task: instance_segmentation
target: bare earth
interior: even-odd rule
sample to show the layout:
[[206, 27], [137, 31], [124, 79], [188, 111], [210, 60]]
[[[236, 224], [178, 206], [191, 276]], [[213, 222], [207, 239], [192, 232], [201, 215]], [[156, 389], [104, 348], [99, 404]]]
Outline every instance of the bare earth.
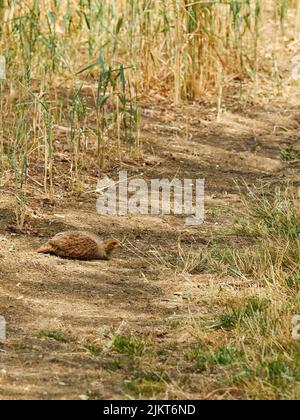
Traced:
[[[300, 116], [295, 109], [287, 109], [280, 104], [266, 109], [253, 108], [248, 112], [227, 111], [218, 123], [197, 105], [179, 111], [162, 106], [158, 108], [144, 106], [142, 136], [146, 150], [144, 160], [126, 162], [122, 168], [128, 171], [130, 176], [142, 174], [149, 179], [155, 177], [206, 178], [207, 218], [205, 224], [197, 229], [185, 226], [183, 217], [107, 217], [96, 215], [95, 194], [84, 194], [53, 207], [32, 204], [32, 219], [39, 235], [23, 236], [10, 233], [6, 226], [13, 221], [13, 199], [10, 194], [2, 191], [0, 205], [0, 314], [6, 317], [8, 339], [0, 343], [0, 399], [65, 399], [168, 398], [240, 398], [235, 389], [227, 389], [219, 383], [214, 375], [197, 373], [183, 356], [187, 346], [195, 341], [195, 318], [214, 319], [220, 293], [225, 296], [248, 287], [240, 278], [220, 278], [213, 274], [187, 274], [183, 271], [175, 271], [158, 263], [158, 254], [169, 260], [177, 253], [179, 241], [183, 249], [195, 248], [201, 250], [211, 238], [227, 241], [244, 241], [229, 233], [234, 219], [234, 210], [239, 208], [240, 200], [235, 182], [251, 184], [260, 182], [275, 183], [286, 178], [299, 182], [299, 162], [287, 162], [282, 159], [281, 151], [298, 145]], [[87, 262], [71, 261], [37, 254], [35, 250], [54, 234], [69, 229], [88, 229], [121, 241], [121, 248], [111, 262]], [[114, 347], [115, 336], [137, 337], [143, 344], [143, 356]], [[107, 174], [114, 177], [120, 166]], [[89, 187], [93, 191], [97, 179]]]

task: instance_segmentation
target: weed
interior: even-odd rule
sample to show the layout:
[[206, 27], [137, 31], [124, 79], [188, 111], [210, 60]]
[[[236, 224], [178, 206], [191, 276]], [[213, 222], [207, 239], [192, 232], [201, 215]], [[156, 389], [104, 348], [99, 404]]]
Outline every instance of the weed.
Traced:
[[71, 337], [62, 332], [58, 331], [54, 331], [49, 330], [49, 331], [42, 330], [38, 332], [37, 335], [40, 338], [49, 338], [62, 343], [68, 343], [72, 341]]

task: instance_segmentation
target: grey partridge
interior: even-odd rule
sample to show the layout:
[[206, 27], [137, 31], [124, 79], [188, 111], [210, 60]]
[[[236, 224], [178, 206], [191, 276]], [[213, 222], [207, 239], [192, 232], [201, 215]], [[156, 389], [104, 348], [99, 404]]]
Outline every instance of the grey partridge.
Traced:
[[82, 231], [70, 231], [68, 232], [60, 233], [58, 234], [48, 241], [48, 243], [37, 250], [38, 253], [55, 255], [64, 258], [83, 260], [110, 260], [112, 253], [119, 245], [118, 241], [113, 239], [105, 240], [102, 239], [97, 235], [90, 232]]

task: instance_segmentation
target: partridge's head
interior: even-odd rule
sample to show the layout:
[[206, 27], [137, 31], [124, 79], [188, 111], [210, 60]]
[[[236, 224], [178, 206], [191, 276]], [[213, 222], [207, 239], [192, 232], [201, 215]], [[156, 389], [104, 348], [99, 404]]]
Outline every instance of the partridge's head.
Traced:
[[110, 256], [113, 251], [119, 246], [119, 242], [116, 240], [107, 240], [105, 241], [104, 242], [104, 247], [107, 255]]

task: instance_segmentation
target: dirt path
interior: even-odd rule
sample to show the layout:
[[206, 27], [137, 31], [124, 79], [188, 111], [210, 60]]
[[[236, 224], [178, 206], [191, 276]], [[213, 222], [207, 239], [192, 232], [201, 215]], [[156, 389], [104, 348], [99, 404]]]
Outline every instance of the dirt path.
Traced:
[[[287, 177], [299, 182], [299, 163], [283, 162], [281, 152], [299, 143], [299, 116], [294, 109], [286, 111], [279, 106], [272, 109], [253, 109], [248, 114], [226, 113], [219, 122], [213, 121], [208, 112], [202, 114], [202, 108], [193, 106], [180, 112], [162, 107], [154, 111], [151, 105], [143, 109], [144, 124], [142, 135], [145, 146], [145, 164], [129, 163], [123, 167], [131, 174], [144, 174], [146, 178], [173, 176], [206, 179], [207, 219], [204, 225], [196, 229], [185, 226], [183, 217], [99, 217], [95, 210], [95, 197], [84, 196], [53, 210], [43, 208], [35, 220], [41, 237], [16, 236], [7, 231], [7, 225], [13, 218], [13, 199], [2, 193], [0, 204], [0, 315], [5, 315], [8, 326], [8, 340], [0, 343], [0, 398], [20, 399], [66, 399], [146, 397], [177, 398], [235, 397], [215, 383], [215, 378], [193, 372], [188, 362], [181, 357], [187, 343], [194, 340], [191, 326], [195, 317], [212, 317], [213, 306], [208, 303], [216, 302], [220, 287], [226, 292], [234, 287], [245, 287], [240, 279], [220, 279], [212, 274], [188, 274], [181, 270], [170, 271], [167, 266], [178, 251], [179, 239], [184, 250], [192, 245], [201, 248], [213, 237], [221, 238], [233, 222], [232, 210], [240, 205], [234, 180], [251, 184], [259, 181], [274, 182]], [[124, 244], [111, 262], [82, 262], [61, 260], [51, 256], [38, 255], [33, 251], [52, 234], [71, 228], [98, 231], [103, 235], [117, 238]], [[226, 235], [227, 242], [241, 239]]]

